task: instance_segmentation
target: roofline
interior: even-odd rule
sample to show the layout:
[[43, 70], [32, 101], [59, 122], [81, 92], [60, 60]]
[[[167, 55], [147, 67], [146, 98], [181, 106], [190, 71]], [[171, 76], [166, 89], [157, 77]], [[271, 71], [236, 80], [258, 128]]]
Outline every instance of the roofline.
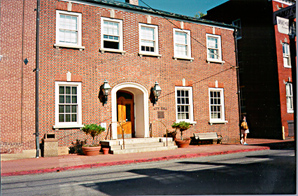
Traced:
[[176, 19], [185, 20], [193, 22], [202, 23], [208, 25], [214, 25], [226, 28], [235, 29], [235, 26], [228, 24], [202, 19], [197, 18], [178, 14], [164, 11], [137, 5], [133, 5], [128, 3], [126, 3], [110, 0], [61, 0], [59, 1], [76, 2], [87, 3], [91, 3], [108, 6], [116, 7], [135, 11], [148, 13], [162, 16], [163, 17], [175, 18]]

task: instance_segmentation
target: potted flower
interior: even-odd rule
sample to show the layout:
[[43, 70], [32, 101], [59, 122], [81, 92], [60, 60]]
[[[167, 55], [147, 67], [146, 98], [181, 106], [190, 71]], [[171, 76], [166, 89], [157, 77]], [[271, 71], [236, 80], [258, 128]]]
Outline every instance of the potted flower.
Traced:
[[88, 125], [84, 125], [84, 127], [82, 129], [83, 133], [84, 131], [86, 135], [90, 135], [93, 138], [92, 145], [84, 145], [82, 148], [83, 151], [85, 155], [90, 156], [98, 155], [101, 148], [99, 145], [100, 144], [94, 144], [94, 138], [99, 135], [104, 131], [105, 131], [105, 128], [101, 127], [100, 125], [92, 124], [86, 124]]
[[183, 132], [190, 128], [191, 126], [191, 124], [187, 122], [183, 121], [181, 121], [177, 123], [174, 122], [172, 125], [172, 128], [175, 128], [175, 133], [177, 129], [179, 129], [181, 133], [181, 140], [175, 139], [177, 140], [175, 140], [178, 147], [183, 148], [188, 147], [190, 142], [190, 141], [189, 137], [188, 139], [184, 139], [183, 136]]

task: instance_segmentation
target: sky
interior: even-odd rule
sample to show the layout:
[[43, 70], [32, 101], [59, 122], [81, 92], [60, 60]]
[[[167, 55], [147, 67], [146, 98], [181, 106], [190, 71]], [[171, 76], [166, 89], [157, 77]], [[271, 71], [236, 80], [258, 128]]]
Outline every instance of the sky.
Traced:
[[[141, 0], [143, 1], [151, 7], [155, 9], [158, 9], [164, 11], [172, 12], [178, 14], [194, 17], [198, 12], [201, 12], [205, 14], [207, 13], [207, 10], [211, 9], [216, 6], [228, 1], [229, 0]], [[139, 5], [147, 7], [146, 5], [139, 0]], [[117, 0], [115, 1], [125, 2], [125, 0]]]

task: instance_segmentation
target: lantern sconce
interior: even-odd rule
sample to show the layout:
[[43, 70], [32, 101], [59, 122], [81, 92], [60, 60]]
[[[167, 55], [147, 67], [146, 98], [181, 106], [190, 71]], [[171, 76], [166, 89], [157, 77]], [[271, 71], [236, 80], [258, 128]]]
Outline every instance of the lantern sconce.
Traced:
[[[99, 92], [99, 97], [103, 103], [103, 105], [107, 103], [108, 99], [108, 95], [109, 95], [111, 89], [110, 85], [109, 85], [107, 80], [105, 78], [104, 82], [105, 83], [101, 85], [100, 90], [100, 94]], [[100, 95], [104, 95], [102, 96], [100, 96]], [[101, 98], [102, 97], [102, 100]]]
[[162, 88], [161, 90], [161, 88], [158, 83], [159, 82], [155, 82], [155, 84], [152, 91], [153, 91], [154, 99], [154, 103], [157, 103], [158, 99], [159, 95], [160, 96]]

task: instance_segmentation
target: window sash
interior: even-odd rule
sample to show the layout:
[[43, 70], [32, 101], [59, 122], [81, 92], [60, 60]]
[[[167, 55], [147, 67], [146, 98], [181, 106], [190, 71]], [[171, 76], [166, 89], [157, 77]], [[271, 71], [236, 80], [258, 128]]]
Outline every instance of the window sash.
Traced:
[[61, 86], [63, 85], [59, 86], [59, 106], [58, 104], [59, 110], [59, 123], [64, 122], [77, 122], [77, 111], [78, 106], [77, 101], [77, 87], [69, 86]]
[[190, 87], [175, 87], [175, 91], [176, 107], [176, 119], [179, 123], [179, 121], [193, 122], [193, 111], [192, 92], [192, 88]]
[[121, 20], [105, 18], [102, 17], [101, 20], [102, 25], [101, 28], [101, 35], [102, 43], [101, 41], [102, 47], [101, 45], [102, 49], [117, 50], [122, 50], [123, 48], [123, 44], [122, 46], [123, 40], [122, 42], [123, 37], [122, 28], [122, 22]]
[[210, 116], [210, 121], [223, 121], [225, 120], [224, 113], [224, 108], [223, 93], [223, 89], [209, 89], [209, 98]]
[[283, 58], [284, 66], [287, 67], [291, 67], [290, 57], [290, 53], [289, 44], [285, 43], [284, 42], [282, 46], [283, 48]]
[[294, 108], [293, 103], [293, 92], [292, 83], [287, 83], [286, 86], [286, 94], [287, 110], [289, 112], [293, 112]]
[[57, 9], [56, 16], [56, 44], [60, 44], [68, 46], [81, 46], [81, 14], [74, 13], [70, 13], [63, 11], [58, 11]]
[[177, 57], [191, 58], [190, 37], [190, 31], [183, 31], [176, 29], [174, 29], [174, 56]]
[[140, 50], [141, 53], [156, 54], [158, 53], [158, 33], [157, 26], [151, 25], [140, 24], [139, 29]]
[[81, 127], [82, 125], [81, 109], [82, 105], [81, 100], [81, 83], [77, 82], [55, 82], [55, 123], [54, 128], [73, 127]]
[[221, 53], [221, 40], [220, 36], [208, 35], [207, 36], [207, 59], [211, 60], [220, 61], [222, 60]]

